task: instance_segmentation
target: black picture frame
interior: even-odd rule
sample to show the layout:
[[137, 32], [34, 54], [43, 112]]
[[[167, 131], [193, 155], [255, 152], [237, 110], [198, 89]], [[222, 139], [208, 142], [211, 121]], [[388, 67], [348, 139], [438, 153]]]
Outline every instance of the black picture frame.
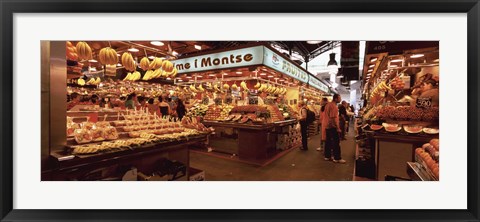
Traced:
[[[145, 0], [141, 1], [127, 0], [71, 1], [61, 0], [0, 0], [2, 24], [1, 29], [1, 41], [2, 57], [0, 63], [2, 73], [0, 77], [1, 85], [1, 130], [0, 139], [2, 146], [0, 150], [1, 159], [0, 180], [1, 195], [0, 208], [0, 217], [2, 221], [142, 221], [223, 221], [227, 220], [244, 221], [297, 221], [301, 220], [357, 221], [479, 221], [479, 146], [478, 125], [479, 77], [479, 18], [480, 6], [478, 0], [415, 0], [409, 1], [387, 0], [383, 1], [369, 0], [307, 0], [303, 1], [281, 0], [242, 1], [238, 0], [225, 1], [219, 0], [156, 0]], [[468, 135], [468, 209], [464, 210], [21, 210], [13, 209], [13, 130], [13, 56], [13, 13], [81, 13], [79, 12], [100, 13], [132, 12], [141, 13], [209, 12], [214, 13], [276, 13], [280, 12], [301, 13], [467, 13], [468, 33]]]

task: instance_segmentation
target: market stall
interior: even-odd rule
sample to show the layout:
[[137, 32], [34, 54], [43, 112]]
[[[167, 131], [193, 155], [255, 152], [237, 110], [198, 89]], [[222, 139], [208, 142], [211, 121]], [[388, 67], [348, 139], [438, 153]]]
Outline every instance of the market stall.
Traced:
[[[138, 46], [133, 42], [108, 42], [104, 41], [94, 42], [44, 41], [42, 45], [42, 61], [46, 64], [42, 70], [42, 180], [191, 180], [189, 173], [193, 172], [189, 165], [189, 150], [191, 146], [203, 143], [212, 131], [195, 119], [185, 118], [181, 119], [172, 115], [163, 115], [154, 108], [158, 103], [157, 98], [167, 94], [171, 97], [183, 95], [178, 93], [171, 80], [177, 73], [170, 60], [176, 58], [163, 59], [147, 54], [146, 48], [143, 55], [132, 56], [132, 46]], [[129, 107], [125, 97], [144, 97], [143, 104], [136, 101]], [[146, 99], [155, 100], [156, 104], [146, 103]], [[113, 44], [117, 46], [117, 52], [111, 48]]]
[[[263, 163], [278, 153], [298, 146], [300, 142], [299, 130], [297, 124], [298, 101], [302, 99], [313, 99], [329, 92], [328, 86], [322, 81], [314, 77], [298, 65], [264, 45], [253, 45], [229, 50], [224, 50], [201, 55], [174, 60], [173, 62], [178, 71], [178, 77], [174, 79], [176, 85], [186, 92], [191, 93], [198, 102], [191, 109], [188, 115], [201, 117], [205, 125], [215, 128], [215, 134], [211, 136], [209, 141], [210, 149], [216, 152], [237, 156], [242, 160], [250, 160], [256, 163]], [[306, 98], [304, 92], [308, 91]]]
[[[365, 60], [364, 87], [364, 98], [368, 103], [362, 113], [362, 118], [356, 121], [358, 142], [357, 147], [357, 165], [362, 168], [358, 172], [372, 179], [384, 180], [385, 176], [395, 176], [405, 178], [409, 177], [406, 170], [407, 162], [415, 162], [415, 149], [439, 138], [439, 110], [438, 89], [439, 85], [438, 52], [438, 41], [436, 47], [430, 42], [425, 42], [424, 47], [408, 50], [404, 50], [399, 53], [384, 52], [368, 55]], [[438, 158], [434, 162], [438, 166]]]

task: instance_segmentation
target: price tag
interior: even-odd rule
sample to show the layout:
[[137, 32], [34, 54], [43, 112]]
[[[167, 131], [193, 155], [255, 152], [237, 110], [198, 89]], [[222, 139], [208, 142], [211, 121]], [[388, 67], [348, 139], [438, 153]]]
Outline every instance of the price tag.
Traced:
[[416, 107], [419, 108], [424, 108], [431, 107], [432, 105], [432, 98], [417, 98], [416, 103]]

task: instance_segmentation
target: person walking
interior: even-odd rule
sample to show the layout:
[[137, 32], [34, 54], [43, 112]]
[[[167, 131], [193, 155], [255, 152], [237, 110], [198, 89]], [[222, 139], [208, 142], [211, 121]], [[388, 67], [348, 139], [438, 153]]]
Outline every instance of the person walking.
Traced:
[[328, 102], [328, 100], [327, 98], [323, 98], [321, 102], [320, 115], [319, 123], [320, 125], [321, 143], [319, 148], [317, 148], [317, 151], [321, 151], [325, 149], [326, 133], [326, 131], [325, 131], [327, 123], [325, 117], [325, 107]]
[[[325, 120], [327, 124], [326, 127], [326, 138], [324, 155], [324, 159], [327, 161], [331, 160], [335, 163], [346, 163], [346, 161], [341, 158], [341, 153], [339, 135], [341, 132], [339, 121], [339, 111], [337, 105], [341, 100], [341, 96], [338, 94], [334, 94], [332, 101], [328, 103], [325, 107]], [[333, 152], [333, 160], [332, 157], [332, 150]]]
[[307, 110], [306, 105], [304, 101], [299, 101], [298, 104], [298, 106], [300, 110], [299, 121], [301, 129], [302, 142], [302, 146], [301, 150], [305, 150], [304, 151], [308, 150], [307, 131], [307, 126], [308, 128], [307, 121]]
[[182, 99], [178, 98], [180, 99], [177, 99], [176, 111], [178, 119], [181, 120], [185, 116], [186, 112], [186, 108], [184, 103]]

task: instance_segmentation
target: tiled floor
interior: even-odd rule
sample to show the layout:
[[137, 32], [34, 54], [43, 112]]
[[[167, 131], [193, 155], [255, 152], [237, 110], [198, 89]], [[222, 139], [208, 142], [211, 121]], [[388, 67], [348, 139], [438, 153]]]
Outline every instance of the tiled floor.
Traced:
[[352, 129], [350, 130], [346, 141], [341, 141], [342, 157], [348, 162], [345, 164], [336, 164], [330, 161], [323, 160], [323, 152], [315, 150], [320, 144], [320, 135], [313, 136], [309, 141], [309, 151], [294, 150], [270, 164], [264, 167], [260, 167], [210, 156], [200, 153], [190, 152], [190, 165], [195, 168], [205, 170], [206, 181], [348, 181], [352, 180], [353, 174], [355, 149]]

